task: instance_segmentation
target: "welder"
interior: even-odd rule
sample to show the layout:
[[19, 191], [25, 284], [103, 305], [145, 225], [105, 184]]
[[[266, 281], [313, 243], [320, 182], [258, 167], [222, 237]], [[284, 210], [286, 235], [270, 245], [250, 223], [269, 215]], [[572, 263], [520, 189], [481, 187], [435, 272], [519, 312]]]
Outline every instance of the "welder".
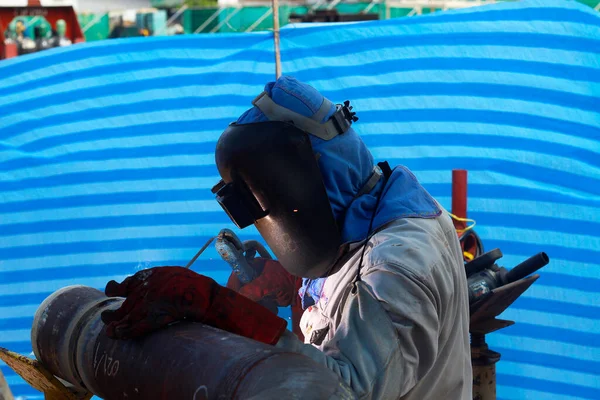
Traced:
[[[238, 227], [254, 226], [276, 256], [276, 260], [255, 258], [258, 277], [243, 286], [233, 273], [226, 288], [205, 276], [177, 266], [156, 267], [138, 272], [120, 284], [111, 280], [105, 290], [107, 295], [127, 297], [120, 309], [103, 314], [109, 336], [118, 339], [135, 338], [182, 319], [190, 319], [303, 354], [334, 371], [361, 399], [471, 399], [472, 376], [469, 341], [469, 308], [463, 257], [455, 228], [447, 211], [428, 193], [406, 166], [391, 168], [387, 162], [377, 163], [351, 124], [358, 120], [349, 102], [334, 104], [312, 87], [286, 75], [266, 85], [249, 110], [227, 127], [216, 145], [216, 164], [222, 179], [213, 189], [217, 200]], [[287, 306], [299, 295], [304, 311], [300, 324], [305, 342], [285, 328], [287, 322], [257, 303], [265, 299], [277, 300], [279, 306]], [[298, 290], [297, 280], [301, 278], [302, 287]]]

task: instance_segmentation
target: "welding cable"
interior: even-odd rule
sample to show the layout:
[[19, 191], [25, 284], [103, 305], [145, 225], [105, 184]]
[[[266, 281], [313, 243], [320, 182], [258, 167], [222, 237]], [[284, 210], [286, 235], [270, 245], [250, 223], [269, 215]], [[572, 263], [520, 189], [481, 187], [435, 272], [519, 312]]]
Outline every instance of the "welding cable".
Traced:
[[470, 230], [476, 225], [476, 221], [472, 219], [466, 218], [462, 218], [455, 215], [451, 213], [448, 214], [454, 219], [460, 222], [472, 222], [472, 224], [468, 226], [464, 229], [456, 229], [457, 233], [464, 233]]

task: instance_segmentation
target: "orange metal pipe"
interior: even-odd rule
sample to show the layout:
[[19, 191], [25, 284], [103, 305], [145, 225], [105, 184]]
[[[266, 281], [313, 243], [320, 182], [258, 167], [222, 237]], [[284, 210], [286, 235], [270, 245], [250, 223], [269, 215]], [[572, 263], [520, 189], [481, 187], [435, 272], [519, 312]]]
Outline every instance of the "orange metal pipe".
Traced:
[[[456, 169], [452, 171], [452, 214], [460, 218], [467, 218], [467, 170]], [[453, 219], [456, 230], [461, 230], [466, 228], [466, 222], [458, 221]]]

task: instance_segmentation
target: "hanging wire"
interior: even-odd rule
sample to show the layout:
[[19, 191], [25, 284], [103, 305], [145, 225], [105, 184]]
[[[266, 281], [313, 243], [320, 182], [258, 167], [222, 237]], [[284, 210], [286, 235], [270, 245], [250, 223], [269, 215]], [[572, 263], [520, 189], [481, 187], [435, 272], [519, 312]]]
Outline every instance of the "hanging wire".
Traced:
[[[472, 224], [468, 226], [463, 229], [456, 229], [456, 232], [461, 236], [461, 241], [465, 236], [461, 235], [466, 232], [471, 231], [476, 224], [476, 221], [472, 219], [459, 217], [451, 213], [448, 214], [455, 220], [460, 222], [464, 222], [466, 223], [471, 222]], [[463, 256], [466, 260], [470, 261], [474, 259], [475, 255], [468, 251], [463, 251]]]
[[464, 233], [470, 230], [476, 225], [476, 221], [472, 219], [459, 217], [451, 213], [448, 214], [454, 219], [460, 222], [472, 222], [472, 224], [468, 226], [464, 229], [456, 229], [457, 233]]

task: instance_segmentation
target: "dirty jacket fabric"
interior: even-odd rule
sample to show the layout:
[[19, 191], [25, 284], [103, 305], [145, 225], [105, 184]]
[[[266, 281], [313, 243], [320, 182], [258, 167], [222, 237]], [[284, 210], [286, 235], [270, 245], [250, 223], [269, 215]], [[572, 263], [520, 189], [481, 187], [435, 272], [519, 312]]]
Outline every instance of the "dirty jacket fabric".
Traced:
[[[361, 399], [432, 399], [465, 400], [471, 398], [471, 373], [468, 337], [468, 302], [463, 260], [456, 232], [448, 215], [426, 191], [408, 169], [399, 166], [363, 195], [357, 196], [374, 171], [373, 157], [357, 133], [352, 128], [328, 142], [309, 134], [333, 212], [349, 251], [334, 274], [320, 280], [318, 296], [313, 293], [313, 305], [305, 310], [300, 324], [307, 342], [302, 344], [290, 331], [286, 333], [276, 346], [307, 355], [336, 372]], [[291, 77], [283, 77], [266, 85], [264, 90], [274, 102], [306, 117], [325, 122], [334, 113], [334, 105], [323, 118], [318, 112], [325, 100], [317, 90]], [[238, 124], [261, 122], [269, 120], [257, 107], [248, 110], [237, 120]], [[352, 293], [353, 282], [359, 270], [361, 279]], [[360, 264], [363, 247], [366, 252]]]
[[352, 283], [357, 271], [363, 244], [356, 246], [350, 258], [338, 272], [325, 280], [319, 301], [304, 312], [300, 325], [307, 343], [301, 343], [292, 332], [287, 332], [276, 346], [304, 354], [337, 373], [353, 390], [360, 399], [447, 400], [472, 400], [472, 378], [468, 329], [468, 302], [462, 257], [453, 225], [446, 211], [441, 216], [435, 219], [406, 218], [394, 221], [368, 240], [357, 293], [351, 293]]

